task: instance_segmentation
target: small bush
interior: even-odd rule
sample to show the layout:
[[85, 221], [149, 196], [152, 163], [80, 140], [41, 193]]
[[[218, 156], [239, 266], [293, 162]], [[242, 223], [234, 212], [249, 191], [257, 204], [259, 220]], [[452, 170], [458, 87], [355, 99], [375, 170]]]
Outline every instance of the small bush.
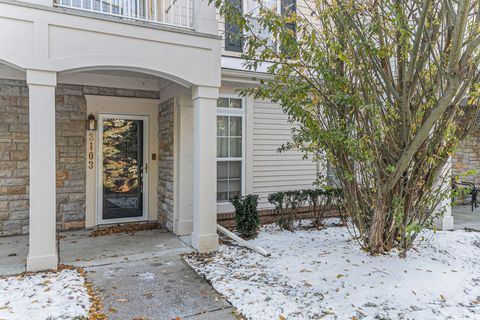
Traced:
[[[294, 220], [298, 220], [297, 214], [299, 208], [307, 204], [311, 206], [314, 214], [313, 221], [314, 226], [318, 228], [323, 226], [323, 221], [328, 210], [334, 208], [341, 214], [342, 211], [341, 198], [342, 200], [341, 189], [329, 188], [324, 190], [320, 189], [307, 189], [299, 191], [288, 191], [269, 194], [268, 201], [275, 206], [275, 212], [277, 216], [277, 225], [282, 229], [293, 231]], [[341, 215], [343, 221], [344, 216]]]
[[327, 202], [328, 197], [326, 197], [324, 191], [320, 189], [306, 189], [302, 191], [309, 205], [312, 207], [314, 215], [313, 220], [313, 225], [318, 228], [323, 226], [323, 220], [326, 212], [327, 206]]
[[334, 207], [336, 209], [337, 213], [341, 220], [343, 225], [346, 225], [348, 221], [348, 214], [345, 210], [343, 189], [339, 188], [331, 188], [324, 191], [329, 195], [330, 201], [329, 205]]
[[277, 225], [282, 229], [293, 231], [293, 224], [297, 217], [298, 208], [304, 204], [305, 200], [305, 195], [300, 191], [288, 191], [286, 192], [279, 192], [273, 193], [268, 195], [268, 201], [275, 206], [275, 212], [277, 216]]
[[258, 195], [249, 194], [244, 197], [240, 198], [236, 197], [230, 200], [230, 201], [235, 208], [235, 215], [237, 227], [237, 230], [242, 236], [250, 238], [255, 237], [258, 231], [259, 225], [259, 219], [257, 210], [258, 202]]
[[283, 192], [277, 192], [268, 195], [268, 201], [272, 204], [273, 204], [275, 208], [275, 212], [277, 216], [277, 225], [282, 229], [287, 229], [290, 227], [290, 223], [287, 218], [286, 216], [285, 201], [285, 193]]

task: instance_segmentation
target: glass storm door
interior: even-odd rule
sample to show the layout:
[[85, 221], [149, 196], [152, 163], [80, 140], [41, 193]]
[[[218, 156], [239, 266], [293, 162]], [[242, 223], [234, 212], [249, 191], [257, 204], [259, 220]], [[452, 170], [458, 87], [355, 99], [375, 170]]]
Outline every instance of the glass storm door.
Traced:
[[146, 184], [148, 171], [146, 146], [148, 146], [147, 139], [148, 126], [147, 117], [124, 115], [99, 115], [99, 166], [98, 211], [98, 224], [147, 220], [146, 209], [147, 199]]

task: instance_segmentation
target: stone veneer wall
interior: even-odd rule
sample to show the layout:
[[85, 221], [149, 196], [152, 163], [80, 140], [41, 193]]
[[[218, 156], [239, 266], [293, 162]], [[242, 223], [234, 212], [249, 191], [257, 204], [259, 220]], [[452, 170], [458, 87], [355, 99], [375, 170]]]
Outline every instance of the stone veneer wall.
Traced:
[[[462, 141], [459, 146], [456, 153], [452, 159], [452, 171], [454, 175], [461, 174], [474, 169], [480, 170], [480, 133], [478, 133], [469, 136]], [[462, 177], [461, 180], [466, 181], [470, 181], [475, 182], [478, 186], [480, 183], [480, 174], [476, 174], [470, 176]]]
[[[85, 156], [86, 150], [85, 143], [86, 135], [85, 122], [87, 115], [84, 94], [148, 98], [158, 99], [158, 92], [112, 88], [58, 84], [56, 91], [56, 144], [57, 186], [57, 229], [62, 230], [83, 228], [85, 224], [86, 178]], [[24, 81], [0, 79], [0, 236], [28, 233], [28, 180], [29, 174], [28, 151], [28, 88]]]
[[158, 120], [159, 136], [159, 147], [158, 164], [159, 168], [158, 172], [159, 176], [158, 181], [158, 200], [159, 222], [169, 230], [173, 230], [173, 217], [174, 203], [173, 199], [174, 191], [174, 99], [170, 99], [159, 106]]
[[29, 138], [28, 113], [28, 89], [24, 81], [6, 80], [0, 80], [0, 236], [28, 233], [28, 181], [29, 175], [28, 152], [29, 146], [28, 142]]

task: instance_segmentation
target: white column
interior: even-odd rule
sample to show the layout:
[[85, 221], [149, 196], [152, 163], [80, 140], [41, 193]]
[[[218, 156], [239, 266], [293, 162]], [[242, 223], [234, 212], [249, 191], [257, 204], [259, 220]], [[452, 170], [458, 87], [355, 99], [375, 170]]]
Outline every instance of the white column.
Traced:
[[[444, 199], [441, 204], [445, 211], [444, 215], [442, 219], [442, 230], [454, 230], [454, 218], [452, 215], [452, 202], [450, 197]], [[447, 162], [444, 169], [443, 176], [446, 177], [445, 182], [449, 184], [449, 185], [445, 187], [449, 189], [447, 190], [451, 190], [451, 177], [452, 159], [450, 158]]]
[[29, 89], [29, 159], [30, 174], [29, 195], [30, 199], [29, 244], [29, 251], [27, 259], [27, 271], [35, 271], [49, 269], [57, 269], [56, 226], [56, 177], [55, 122], [55, 97], [56, 73], [47, 71], [27, 70], [27, 82]]
[[178, 235], [191, 235], [193, 230], [193, 148], [194, 144], [193, 123], [193, 101], [190, 93], [188, 94], [179, 94], [175, 99], [175, 135], [174, 139], [175, 151], [175, 162], [176, 176], [174, 189], [175, 189], [174, 197], [175, 201], [175, 215], [173, 227], [173, 232]]
[[194, 136], [193, 157], [194, 161], [193, 166], [193, 223], [192, 246], [200, 252], [215, 251], [218, 247], [218, 235], [216, 229], [217, 218], [216, 213], [216, 106], [219, 93], [218, 88], [197, 86], [192, 89], [192, 97], [194, 109], [193, 132]]

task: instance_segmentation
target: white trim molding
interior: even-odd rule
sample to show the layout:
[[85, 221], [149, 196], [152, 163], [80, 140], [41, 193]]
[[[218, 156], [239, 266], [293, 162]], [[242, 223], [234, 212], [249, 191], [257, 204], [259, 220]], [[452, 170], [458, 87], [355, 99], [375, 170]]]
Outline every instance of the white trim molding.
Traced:
[[[241, 99], [242, 107], [237, 109], [235, 108], [223, 108], [217, 107], [217, 116], [237, 117], [241, 118], [242, 126], [242, 136], [241, 134], [242, 144], [241, 148], [242, 150], [242, 156], [235, 158], [226, 157], [228, 158], [217, 157], [217, 163], [223, 161], [241, 161], [241, 196], [245, 196], [246, 192], [246, 151], [247, 147], [246, 138], [247, 119], [246, 114], [246, 99], [242, 97], [237, 94], [227, 94], [223, 93], [219, 95], [219, 98], [226, 98]], [[228, 200], [219, 202], [217, 198], [217, 213], [222, 213], [235, 211], [233, 207]]]
[[[148, 145], [149, 153], [144, 161], [147, 161], [149, 170], [148, 189], [148, 210], [147, 221], [158, 221], [158, 125], [158, 99], [133, 98], [109, 96], [85, 95], [87, 106], [87, 114], [93, 113], [98, 118], [99, 114], [133, 115], [140, 116], [144, 116], [149, 118], [148, 134]], [[91, 228], [99, 224], [97, 217], [98, 212], [97, 203], [97, 184], [99, 172], [99, 155], [98, 136], [99, 130], [96, 131], [95, 136], [94, 166], [90, 166], [89, 161], [92, 161], [88, 155], [90, 151], [90, 132], [87, 131], [87, 147], [86, 202], [86, 228]], [[156, 160], [152, 160], [151, 153], [157, 154]]]

